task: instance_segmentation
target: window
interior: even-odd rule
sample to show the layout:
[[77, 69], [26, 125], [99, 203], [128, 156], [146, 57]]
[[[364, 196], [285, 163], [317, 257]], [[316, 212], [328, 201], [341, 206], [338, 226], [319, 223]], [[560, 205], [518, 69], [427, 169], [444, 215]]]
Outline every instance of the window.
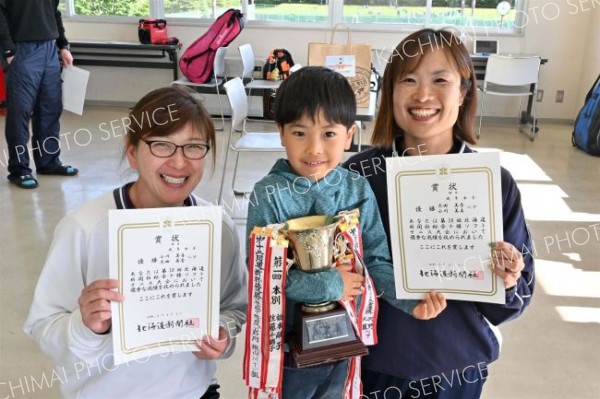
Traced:
[[138, 17], [149, 16], [149, 0], [72, 0], [73, 2], [75, 15], [109, 16]]
[[165, 0], [165, 17], [170, 18], [191, 18], [214, 19], [230, 8], [238, 8], [247, 14], [247, 20], [254, 21], [289, 22], [306, 23], [326, 23], [329, 19], [329, 6], [326, 0], [287, 1], [275, 0]]
[[343, 16], [344, 22], [359, 24], [384, 24], [423, 25], [427, 22], [427, 0], [402, 0], [380, 1], [364, 1], [346, 1], [343, 7]]
[[168, 18], [185, 18], [208, 19], [215, 19], [229, 8], [240, 8], [241, 5], [239, 0], [171, 0], [164, 0], [164, 15]]
[[507, 32], [515, 30], [517, 10], [525, 2], [516, 0], [509, 1], [493, 0], [376, 0], [372, 1], [362, 0], [349, 1], [345, 0], [343, 7], [343, 19], [345, 23], [361, 24], [419, 25], [423, 26], [444, 27], [450, 26], [479, 29], [503, 31]]
[[255, 0], [253, 3], [248, 5], [248, 12], [249, 20], [266, 21], [280, 21], [302, 23], [327, 23], [329, 20], [329, 2], [325, 0], [285, 1]]
[[73, 9], [75, 15], [120, 16], [138, 17], [149, 16], [171, 18], [213, 20], [229, 8], [240, 8], [246, 15], [250, 25], [273, 24], [286, 24], [292, 28], [294, 24], [313, 25], [327, 25], [344, 22], [368, 29], [396, 29], [406, 27], [408, 31], [422, 26], [441, 27], [453, 26], [468, 32], [504, 33], [520, 33], [518, 16], [525, 11], [525, 0], [60, 0], [67, 4], [66, 10]]

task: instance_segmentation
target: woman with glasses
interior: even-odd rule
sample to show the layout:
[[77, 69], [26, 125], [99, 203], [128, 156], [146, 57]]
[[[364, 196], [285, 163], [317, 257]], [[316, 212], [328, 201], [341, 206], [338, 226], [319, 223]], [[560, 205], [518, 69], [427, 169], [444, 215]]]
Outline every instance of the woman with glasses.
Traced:
[[246, 268], [240, 261], [238, 241], [231, 218], [223, 216], [221, 248], [220, 328], [218, 337], [205, 336], [197, 341], [199, 351], [159, 355], [115, 366], [112, 353], [111, 302], [125, 301], [127, 296], [115, 291], [120, 282], [109, 278], [108, 243], [108, 210], [121, 209], [192, 206], [206, 203], [191, 193], [202, 179], [207, 154], [212, 151], [214, 165], [215, 131], [210, 116], [189, 90], [171, 87], [155, 90], [142, 98], [129, 113], [130, 123], [124, 146], [124, 157], [139, 176], [136, 180], [105, 194], [66, 216], [57, 226], [44, 268], [39, 279], [25, 329], [36, 341], [44, 353], [51, 357], [60, 372], [61, 389], [64, 397], [193, 398], [219, 398], [213, 383], [216, 366], [215, 359], [226, 357], [233, 352], [234, 339], [245, 320], [246, 302]]

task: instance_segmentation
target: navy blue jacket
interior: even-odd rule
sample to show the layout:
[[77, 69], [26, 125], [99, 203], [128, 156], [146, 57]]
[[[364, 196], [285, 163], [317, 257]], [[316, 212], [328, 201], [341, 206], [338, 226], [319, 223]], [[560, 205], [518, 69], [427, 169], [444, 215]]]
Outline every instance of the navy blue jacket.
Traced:
[[[518, 317], [530, 302], [534, 287], [534, 273], [531, 241], [521, 206], [520, 193], [510, 173], [502, 167], [501, 174], [503, 226], [504, 241], [511, 243], [523, 253], [525, 267], [516, 287], [506, 291], [506, 305], [461, 301], [448, 301], [448, 306], [437, 318], [422, 322], [380, 300], [378, 327], [379, 344], [370, 349], [370, 354], [363, 358], [363, 368], [404, 379], [419, 379], [458, 369], [460, 371], [469, 366], [475, 366], [482, 361], [488, 363], [497, 359], [499, 354], [499, 342], [487, 321], [496, 325]], [[343, 166], [366, 177], [375, 194], [389, 242], [389, 218], [385, 164], [385, 157], [392, 157], [392, 149], [371, 148], [350, 158]], [[450, 153], [475, 152], [458, 141]]]

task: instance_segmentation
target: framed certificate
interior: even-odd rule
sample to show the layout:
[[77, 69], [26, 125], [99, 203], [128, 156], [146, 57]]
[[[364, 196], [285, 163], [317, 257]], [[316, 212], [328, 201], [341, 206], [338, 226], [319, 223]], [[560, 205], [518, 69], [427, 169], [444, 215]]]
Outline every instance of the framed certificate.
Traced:
[[219, 320], [222, 210], [219, 206], [119, 210], [110, 210], [109, 217], [110, 278], [119, 280], [119, 290], [126, 298], [122, 303], [112, 302], [112, 329], [115, 364], [163, 353], [173, 353], [199, 350], [193, 343], [207, 334], [218, 337]]
[[394, 264], [396, 292], [399, 299], [421, 299], [425, 293], [434, 290], [444, 293], [447, 299], [465, 300], [505, 304], [505, 292], [502, 279], [491, 272], [491, 243], [502, 240], [503, 234], [499, 152], [386, 158], [391, 241]]

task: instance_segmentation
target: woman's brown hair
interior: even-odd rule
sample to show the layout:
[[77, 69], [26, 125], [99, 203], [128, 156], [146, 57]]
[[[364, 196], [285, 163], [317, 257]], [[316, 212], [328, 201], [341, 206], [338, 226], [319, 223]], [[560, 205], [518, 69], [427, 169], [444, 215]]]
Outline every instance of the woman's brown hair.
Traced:
[[454, 126], [453, 131], [455, 137], [474, 145], [477, 139], [475, 131], [475, 116], [477, 107], [476, 78], [471, 60], [466, 48], [452, 32], [445, 30], [422, 29], [410, 35], [400, 42], [390, 57], [384, 73], [381, 96], [381, 102], [377, 115], [371, 142], [375, 147], [390, 148], [395, 138], [403, 135], [402, 129], [396, 124], [393, 113], [393, 93], [396, 82], [407, 74], [417, 69], [425, 55], [436, 50], [442, 50], [450, 61], [454, 63], [461, 77], [461, 89], [465, 94], [463, 103], [459, 110], [458, 119]]

